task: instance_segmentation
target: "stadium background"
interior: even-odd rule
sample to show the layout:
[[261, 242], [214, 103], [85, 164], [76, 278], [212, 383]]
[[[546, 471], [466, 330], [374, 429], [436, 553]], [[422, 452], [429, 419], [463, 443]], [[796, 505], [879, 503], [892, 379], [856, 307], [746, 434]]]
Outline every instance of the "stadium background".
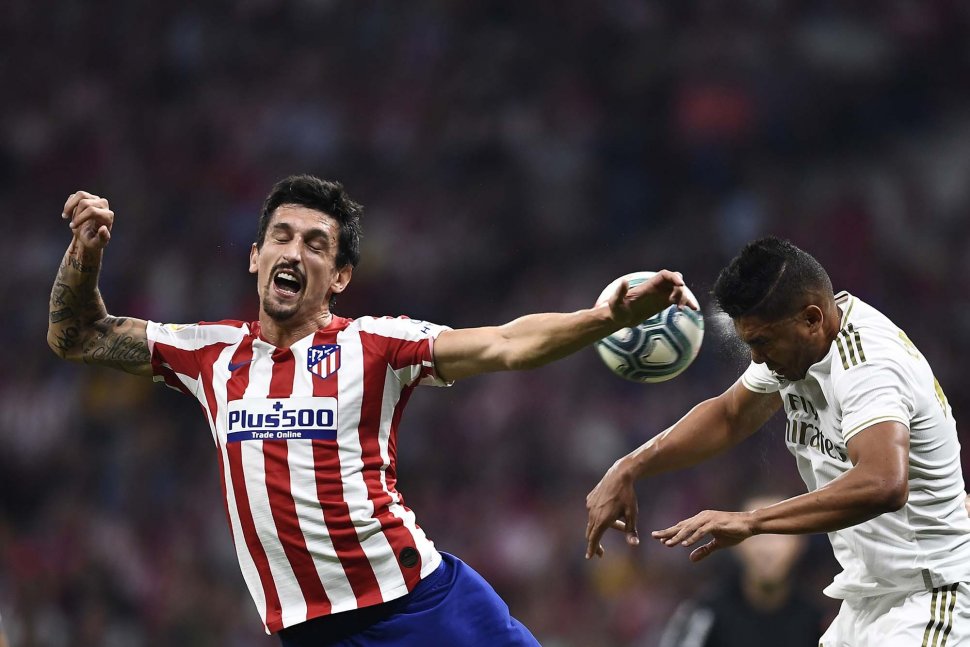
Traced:
[[[746, 240], [766, 232], [787, 236], [819, 257], [835, 281], [894, 317], [929, 358], [960, 420], [970, 420], [970, 393], [964, 376], [970, 336], [970, 4], [944, 0], [861, 3], [767, 0], [686, 2], [364, 2], [248, 0], [201, 3], [6, 0], [1, 7], [0, 200], [4, 214], [2, 293], [3, 371], [0, 375], [0, 609], [15, 647], [270, 646], [239, 575], [221, 503], [212, 443], [194, 402], [147, 381], [57, 362], [44, 343], [47, 294], [69, 234], [58, 214], [67, 194], [82, 187], [109, 198], [118, 218], [100, 285], [111, 312], [174, 322], [254, 316], [256, 301], [246, 262], [261, 200], [276, 179], [300, 171], [340, 179], [366, 207], [364, 257], [339, 314], [404, 314], [454, 326], [500, 323], [527, 312], [584, 308], [610, 279], [629, 270], [680, 269], [704, 303], [716, 272]], [[613, 538], [603, 562], [583, 561], [584, 496], [612, 461], [736, 378], [744, 358], [710, 321], [705, 348], [695, 365], [672, 383], [634, 386], [611, 376], [590, 351], [531, 373], [480, 377], [446, 390], [419, 390], [400, 430], [400, 482], [407, 501], [439, 548], [455, 552], [482, 571], [546, 647], [650, 647], [676, 603], [724, 575], [729, 556], [692, 566], [683, 552], [651, 545], [630, 552]], [[801, 490], [776, 419], [769, 429], [708, 466], [641, 484], [641, 529], [646, 532], [707, 507], [729, 507], [751, 489]], [[835, 570], [826, 541], [817, 536], [803, 564], [803, 584], [832, 613], [818, 591]]]

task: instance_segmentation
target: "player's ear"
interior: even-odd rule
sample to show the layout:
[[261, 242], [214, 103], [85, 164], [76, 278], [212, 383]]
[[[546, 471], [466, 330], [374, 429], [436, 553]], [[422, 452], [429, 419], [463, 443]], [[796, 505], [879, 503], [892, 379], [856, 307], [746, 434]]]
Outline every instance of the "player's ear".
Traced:
[[251, 247], [249, 269], [249, 273], [253, 274], [257, 273], [257, 265], [259, 250], [254, 242]]
[[348, 263], [339, 270], [335, 275], [331, 285], [331, 290], [333, 294], [338, 294], [344, 291], [352, 278], [353, 266]]
[[812, 304], [805, 307], [802, 312], [800, 318], [808, 327], [811, 332], [815, 332], [821, 330], [824, 319], [823, 311], [816, 305]]

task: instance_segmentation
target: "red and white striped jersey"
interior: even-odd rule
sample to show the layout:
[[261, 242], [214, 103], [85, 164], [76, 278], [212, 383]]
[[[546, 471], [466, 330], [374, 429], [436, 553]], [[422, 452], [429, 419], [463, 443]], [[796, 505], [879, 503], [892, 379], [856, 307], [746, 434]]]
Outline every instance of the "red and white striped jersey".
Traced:
[[441, 558], [396, 489], [397, 426], [410, 394], [417, 384], [444, 385], [434, 372], [432, 344], [444, 327], [405, 318], [362, 318], [355, 320], [334, 317], [332, 323], [286, 348], [276, 348], [261, 338], [258, 324], [233, 321], [187, 325], [147, 324], [155, 378], [200, 400], [217, 449], [226, 510], [242, 573], [269, 633], [316, 617], [380, 603], [403, 596], [438, 566]]

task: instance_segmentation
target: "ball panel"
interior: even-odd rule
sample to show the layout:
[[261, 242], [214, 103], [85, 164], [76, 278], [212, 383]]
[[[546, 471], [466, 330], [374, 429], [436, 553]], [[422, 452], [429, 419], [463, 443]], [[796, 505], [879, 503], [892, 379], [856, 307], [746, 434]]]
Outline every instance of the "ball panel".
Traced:
[[[702, 313], [673, 305], [636, 326], [622, 329], [599, 341], [595, 345], [602, 360], [614, 373], [628, 380], [651, 383], [665, 381], [682, 373], [692, 362], [698, 353], [703, 339], [704, 327]], [[655, 272], [635, 272], [618, 278], [610, 283], [602, 292], [596, 303], [603, 303], [612, 295], [620, 281], [627, 280], [630, 288], [650, 278]]]

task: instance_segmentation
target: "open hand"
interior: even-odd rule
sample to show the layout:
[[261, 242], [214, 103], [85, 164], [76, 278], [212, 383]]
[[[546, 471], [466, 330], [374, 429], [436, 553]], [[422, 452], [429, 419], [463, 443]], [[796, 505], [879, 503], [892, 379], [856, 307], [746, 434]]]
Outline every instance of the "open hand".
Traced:
[[669, 547], [680, 545], [687, 547], [692, 546], [706, 536], [710, 536], [712, 540], [692, 551], [689, 556], [690, 561], [698, 562], [717, 550], [736, 545], [752, 535], [749, 512], [730, 512], [706, 510], [669, 528], [652, 532], [651, 536]]
[[638, 510], [638, 505], [633, 485], [634, 478], [623, 470], [622, 458], [611, 467], [598, 484], [587, 496], [588, 523], [586, 533], [587, 544], [586, 559], [591, 559], [594, 555], [602, 557], [604, 553], [600, 540], [607, 529], [612, 528], [627, 533], [627, 544], [638, 545], [639, 539], [636, 527]]

